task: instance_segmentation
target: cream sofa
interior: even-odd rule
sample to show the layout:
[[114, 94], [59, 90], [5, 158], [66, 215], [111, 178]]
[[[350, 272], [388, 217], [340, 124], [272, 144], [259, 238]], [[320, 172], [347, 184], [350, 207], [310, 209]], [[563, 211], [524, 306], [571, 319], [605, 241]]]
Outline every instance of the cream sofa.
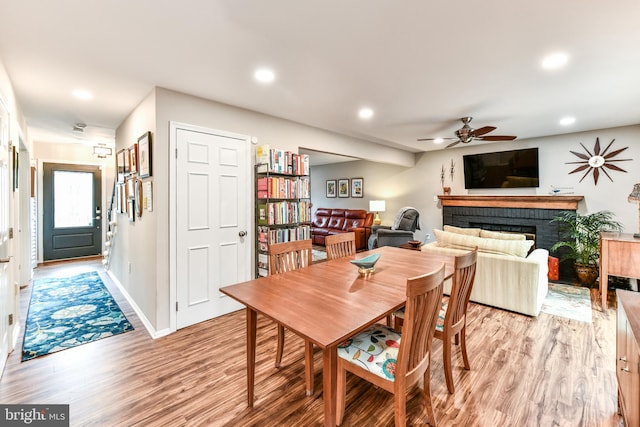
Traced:
[[[454, 255], [465, 253], [477, 246], [479, 251], [474, 286], [470, 297], [471, 301], [531, 316], [538, 316], [548, 289], [548, 251], [544, 249], [530, 250], [534, 242], [526, 239], [524, 235], [491, 232], [486, 230], [461, 228], [446, 226], [444, 231], [434, 230], [437, 240], [422, 246], [422, 251]], [[445, 282], [445, 293], [449, 294], [451, 287], [451, 280]]]

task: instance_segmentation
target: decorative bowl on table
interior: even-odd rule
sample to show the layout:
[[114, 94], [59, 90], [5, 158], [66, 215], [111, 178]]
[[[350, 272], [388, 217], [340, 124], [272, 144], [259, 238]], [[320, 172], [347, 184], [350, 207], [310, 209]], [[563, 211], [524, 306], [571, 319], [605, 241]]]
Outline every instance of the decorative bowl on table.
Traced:
[[362, 275], [369, 274], [374, 272], [374, 267], [376, 263], [380, 257], [380, 254], [376, 253], [360, 259], [353, 260], [349, 261], [358, 267], [358, 272]]
[[413, 247], [417, 248], [422, 242], [418, 240], [409, 240], [407, 243]]

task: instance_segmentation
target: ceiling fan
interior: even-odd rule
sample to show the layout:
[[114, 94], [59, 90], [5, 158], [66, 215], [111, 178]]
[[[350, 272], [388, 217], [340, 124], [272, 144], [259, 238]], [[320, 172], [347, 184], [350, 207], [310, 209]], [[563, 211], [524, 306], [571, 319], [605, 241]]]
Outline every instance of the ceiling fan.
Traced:
[[[468, 143], [474, 140], [474, 139], [486, 141], [508, 141], [516, 139], [516, 136], [504, 135], [490, 135], [484, 136], [497, 128], [493, 126], [485, 126], [478, 129], [472, 128], [469, 124], [473, 117], [463, 117], [460, 119], [463, 123], [463, 127], [455, 131], [456, 138], [441, 138], [445, 140], [453, 140], [454, 142], [446, 146], [447, 149], [461, 143]], [[425, 141], [439, 139], [437, 138], [422, 138], [417, 141]]]

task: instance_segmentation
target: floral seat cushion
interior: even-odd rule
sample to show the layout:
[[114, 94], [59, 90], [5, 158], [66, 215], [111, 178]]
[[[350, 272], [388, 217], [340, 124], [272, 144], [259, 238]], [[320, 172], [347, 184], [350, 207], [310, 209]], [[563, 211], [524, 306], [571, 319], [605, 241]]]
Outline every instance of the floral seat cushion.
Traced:
[[395, 370], [397, 357], [399, 350], [401, 338], [401, 334], [385, 325], [379, 324], [374, 324], [359, 334], [347, 340], [338, 346], [338, 356], [367, 370], [383, 378], [391, 381], [395, 381]]
[[[442, 301], [441, 309], [438, 315], [436, 326], [436, 330], [443, 333], [444, 327], [444, 321], [448, 305], [448, 300], [443, 302]], [[394, 316], [404, 319], [404, 308], [397, 310], [394, 314]]]

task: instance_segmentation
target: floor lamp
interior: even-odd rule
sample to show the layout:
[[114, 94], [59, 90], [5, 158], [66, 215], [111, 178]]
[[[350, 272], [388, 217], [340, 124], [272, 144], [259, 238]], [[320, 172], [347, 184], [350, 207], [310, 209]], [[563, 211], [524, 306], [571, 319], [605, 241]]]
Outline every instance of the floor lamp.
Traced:
[[628, 197], [628, 201], [637, 203], [638, 205], [639, 213], [638, 211], [639, 218], [638, 229], [639, 233], [634, 233], [634, 238], [640, 238], [640, 183], [636, 184], [635, 183], [631, 193]]

